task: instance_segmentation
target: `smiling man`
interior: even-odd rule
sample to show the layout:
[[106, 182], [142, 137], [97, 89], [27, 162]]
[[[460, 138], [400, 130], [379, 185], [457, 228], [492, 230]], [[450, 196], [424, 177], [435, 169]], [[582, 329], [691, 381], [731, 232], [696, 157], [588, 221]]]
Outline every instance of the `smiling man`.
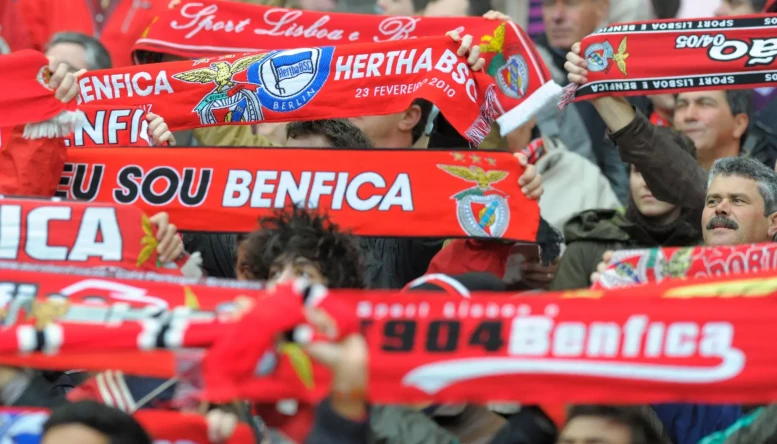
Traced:
[[703, 216], [703, 234], [706, 245], [729, 245], [772, 241], [777, 233], [777, 173], [755, 160], [741, 157], [729, 157], [717, 160], [711, 169]]
[[681, 93], [677, 96], [674, 113], [674, 122], [676, 129], [689, 137], [694, 143], [697, 149], [699, 163], [705, 170], [709, 170], [717, 159], [730, 156], [737, 156], [743, 153], [743, 144], [750, 121], [752, 101], [752, 92], [745, 90], [709, 90], [687, 92]]

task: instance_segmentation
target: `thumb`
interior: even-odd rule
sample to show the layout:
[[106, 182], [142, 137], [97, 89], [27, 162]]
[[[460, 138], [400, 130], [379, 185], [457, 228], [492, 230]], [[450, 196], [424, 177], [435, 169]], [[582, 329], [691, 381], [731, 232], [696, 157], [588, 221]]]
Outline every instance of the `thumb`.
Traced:
[[515, 156], [518, 160], [520, 165], [524, 167], [528, 165], [528, 158], [522, 153], [515, 153]]
[[75, 73], [74, 74], [75, 77], [78, 78], [87, 72], [87, 70], [86, 69], [82, 69], [80, 70], [79, 70]]

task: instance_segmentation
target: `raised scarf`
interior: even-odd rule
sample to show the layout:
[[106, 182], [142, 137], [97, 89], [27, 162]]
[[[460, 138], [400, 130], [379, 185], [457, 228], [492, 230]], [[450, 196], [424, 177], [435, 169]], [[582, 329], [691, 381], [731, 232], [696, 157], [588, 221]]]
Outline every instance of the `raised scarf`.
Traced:
[[772, 86], [777, 80], [775, 58], [777, 54], [773, 47], [777, 42], [777, 19], [773, 14], [697, 19], [678, 19], [614, 24], [584, 38], [581, 43], [581, 54], [588, 63], [588, 83], [581, 85], [570, 84], [566, 87], [560, 104], [564, 106], [570, 102], [610, 95], [623, 96], [670, 93], [694, 90], [735, 89], [750, 89], [762, 86]]
[[[178, 261], [163, 265], [158, 261], [156, 230], [146, 215], [136, 207], [94, 203], [4, 198], [0, 198], [0, 260], [28, 263], [63, 265], [100, 268], [121, 268], [134, 271], [153, 271], [158, 273], [179, 275], [183, 272], [190, 273], [197, 271], [198, 260], [186, 257]], [[67, 183], [74, 173], [73, 168], [68, 168], [60, 183]], [[81, 198], [84, 190], [77, 183], [72, 189]], [[76, 166], [75, 170], [81, 170], [84, 166]]]
[[[189, 59], [234, 53], [321, 46], [394, 41], [442, 35], [451, 30], [459, 30], [462, 35], [469, 34], [473, 35], [488, 63], [486, 70], [506, 96], [515, 99], [513, 103], [501, 102], [505, 110], [515, 109], [520, 118], [533, 115], [549, 100], [555, 99], [559, 91], [531, 40], [520, 27], [508, 21], [505, 29], [493, 34], [492, 30], [496, 22], [479, 17], [412, 17], [320, 12], [279, 8], [235, 2], [183, 0], [175, 2], [165, 14], [155, 18], [133, 48], [136, 62], [142, 63], [148, 54], [170, 54]], [[502, 136], [521, 124], [511, 123], [511, 117], [499, 120]], [[501, 53], [490, 58], [494, 51]]]
[[[164, 116], [171, 129], [176, 130], [230, 123], [239, 124], [337, 118], [401, 112], [416, 98], [424, 98], [436, 104], [452, 125], [471, 142], [479, 144], [488, 133], [492, 122], [498, 121], [503, 135], [523, 124], [559, 90], [555, 83], [545, 81], [542, 66], [527, 62], [518, 28], [506, 22], [492, 22], [483, 32], [481, 54], [488, 63], [486, 70], [500, 71], [495, 83], [486, 72], [471, 72], [464, 59], [455, 55], [458, 45], [446, 36], [441, 36], [375, 43], [359, 43], [330, 47], [314, 47], [220, 56], [209, 59], [155, 64], [89, 72], [81, 78], [79, 103], [125, 106], [153, 105], [155, 113]], [[535, 100], [524, 101], [530, 94], [536, 94]]]
[[594, 288], [612, 288], [637, 285], [641, 285], [673, 279], [691, 279], [716, 276], [731, 276], [756, 273], [768, 270], [777, 270], [777, 243], [728, 246], [638, 249], [616, 251], [608, 264], [605, 272], [601, 273], [599, 280], [594, 284]]
[[764, 12], [773, 13], [777, 12], [777, 0], [768, 0], [765, 5], [763, 11]]
[[[740, 402], [745, 404], [777, 400], [774, 378], [777, 372], [770, 347], [763, 347], [763, 338], [776, 333], [775, 310], [777, 289], [770, 271], [749, 276], [676, 280], [626, 289], [573, 291], [547, 294], [542, 297], [501, 294], [472, 294], [470, 300], [441, 293], [401, 293], [337, 290], [309, 297], [341, 323], [346, 317], [332, 309], [331, 299], [351, 308], [360, 321], [368, 343], [370, 360], [367, 398], [375, 403], [512, 401], [530, 404], [563, 401], [571, 403]], [[155, 343], [144, 335], [125, 342], [123, 324], [146, 324], [155, 318], [153, 312], [131, 319], [114, 316], [121, 324], [78, 321], [71, 315], [84, 307], [75, 303], [63, 313], [39, 310], [20, 324], [14, 323], [0, 333], [0, 347], [10, 354], [24, 326], [40, 323], [36, 341], [56, 339], [47, 333], [59, 327], [58, 346], [48, 348], [49, 355], [0, 355], [0, 363], [47, 368], [57, 365], [72, 368], [87, 356], [126, 373], [158, 371], [154, 376], [179, 377], [182, 382], [215, 402], [239, 398], [268, 402], [291, 397], [313, 402], [328, 393], [328, 372], [299, 353], [289, 353], [287, 360], [278, 360], [268, 346], [300, 318], [301, 296], [297, 287], [281, 287], [260, 306], [240, 323], [221, 325], [210, 338], [198, 337], [201, 345], [220, 343], [205, 356], [222, 357], [241, 352], [238, 359], [225, 359], [215, 365], [201, 365], [201, 354], [171, 356], [165, 347], [188, 340], [198, 326], [219, 324], [205, 306], [216, 300], [216, 287], [196, 287], [202, 310], [181, 310], [182, 288], [166, 287], [155, 281], [132, 283], [161, 299], [169, 298], [169, 309], [177, 314], [177, 321], [158, 331], [156, 353], [138, 352], [139, 345]], [[40, 284], [42, 288], [58, 288], [67, 275], [18, 270], [2, 263], [5, 284], [21, 282]], [[104, 304], [90, 304], [94, 308], [115, 312], [122, 294], [110, 295]], [[90, 337], [70, 337], [80, 329], [92, 332]]]
[[256, 228], [258, 219], [293, 203], [325, 210], [340, 227], [362, 236], [458, 237], [502, 238], [535, 242], [539, 223], [539, 210], [536, 201], [529, 201], [521, 191], [517, 181], [524, 170], [510, 153], [488, 151], [482, 153], [417, 150], [247, 149], [234, 148], [150, 149], [69, 149], [66, 170], [73, 172], [68, 182], [62, 181], [57, 196], [64, 198], [136, 206], [148, 212], [166, 211], [181, 230], [217, 232], [250, 232]]
[[[196, 414], [161, 410], [141, 410], [132, 415], [153, 440], [154, 444], [184, 443], [189, 444], [211, 444], [208, 435], [208, 427], [204, 417]], [[4, 439], [14, 443], [39, 443], [43, 433], [43, 425], [49, 416], [49, 411], [41, 409], [17, 407], [0, 407], [0, 420]], [[256, 442], [252, 432], [248, 425], [239, 423], [230, 439], [223, 444], [252, 444]]]

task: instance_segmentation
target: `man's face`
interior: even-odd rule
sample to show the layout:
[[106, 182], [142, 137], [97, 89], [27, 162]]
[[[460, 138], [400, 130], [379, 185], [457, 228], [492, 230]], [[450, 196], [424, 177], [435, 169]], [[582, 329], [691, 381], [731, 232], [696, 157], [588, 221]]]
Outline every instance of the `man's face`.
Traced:
[[728, 104], [725, 91], [718, 90], [716, 91], [705, 91], [685, 92], [678, 95], [675, 105], [674, 122], [676, 129], [683, 133], [693, 140], [701, 159], [713, 157], [717, 148], [728, 146], [741, 138], [747, 128], [748, 118], [743, 114], [734, 117]]
[[438, 0], [434, 1], [430, 1], [424, 10], [422, 15], [429, 17], [463, 17], [469, 15], [469, 0]]
[[566, 51], [570, 49], [572, 45], [593, 32], [602, 24], [608, 13], [609, 7], [609, 0], [543, 0], [543, 20], [547, 37], [551, 46]]
[[71, 443], [86, 444], [109, 444], [108, 438], [100, 432], [81, 424], [65, 424], [53, 427], [42, 437], [41, 444], [67, 444]]
[[393, 16], [411, 16], [415, 13], [412, 0], [377, 0], [376, 5], [379, 12], [381, 14]]
[[[392, 114], [371, 116], [365, 116], [349, 118], [348, 120], [366, 134], [368, 138], [372, 141], [375, 147], [382, 148], [400, 148], [391, 146], [394, 139], [398, 130], [398, 125], [404, 113], [401, 112]], [[404, 148], [409, 148], [409, 146], [405, 146]]]
[[717, 16], [732, 16], [752, 14], [759, 12], [754, 10], [752, 5], [751, 0], [723, 0], [718, 8], [713, 12]]
[[722, 176], [718, 175], [712, 181], [708, 190], [702, 220], [703, 237], [706, 245], [732, 245], [750, 243], [769, 242], [777, 230], [775, 223], [777, 213], [765, 217], [764, 201], [758, 189], [758, 183], [753, 180], [737, 176]]
[[647, 186], [640, 172], [632, 165], [630, 175], [630, 190], [632, 198], [638, 211], [647, 218], [656, 219], [661, 219], [668, 216], [677, 209], [674, 205], [658, 200], [654, 197], [650, 190]]
[[46, 53], [46, 56], [53, 58], [58, 63], [66, 63], [70, 68], [70, 72], [75, 72], [81, 69], [88, 69], [85, 49], [80, 45], [72, 43], [59, 43], [50, 47]]
[[607, 419], [593, 416], [580, 416], [574, 418], [566, 424], [557, 441], [557, 444], [631, 444], [631, 431], [624, 425], [612, 422]]

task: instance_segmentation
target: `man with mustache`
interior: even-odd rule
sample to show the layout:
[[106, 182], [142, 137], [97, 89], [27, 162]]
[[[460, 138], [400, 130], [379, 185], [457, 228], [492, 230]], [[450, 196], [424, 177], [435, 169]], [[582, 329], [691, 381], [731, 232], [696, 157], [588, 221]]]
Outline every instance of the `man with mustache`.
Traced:
[[740, 157], [729, 157], [716, 160], [709, 174], [708, 187], [702, 219], [705, 245], [728, 245], [765, 242], [773, 240], [777, 231], [777, 175], [772, 169], [753, 159]]

